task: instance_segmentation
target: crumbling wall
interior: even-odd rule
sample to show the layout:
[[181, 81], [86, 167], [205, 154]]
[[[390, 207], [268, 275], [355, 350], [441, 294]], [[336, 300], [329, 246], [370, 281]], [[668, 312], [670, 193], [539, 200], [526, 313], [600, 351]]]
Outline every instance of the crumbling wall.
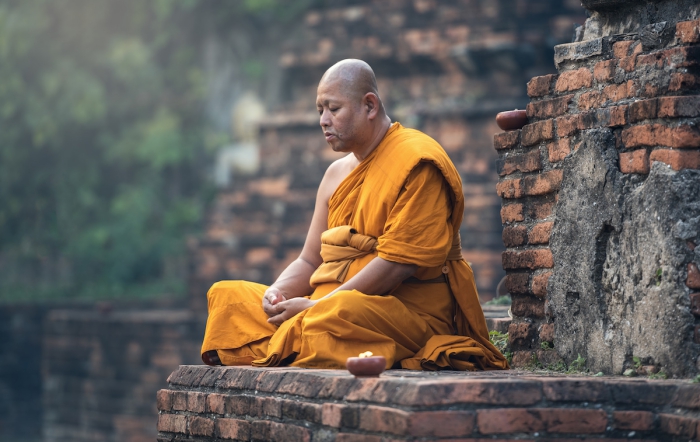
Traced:
[[586, 24], [586, 32], [602, 21], [609, 24], [595, 32], [605, 33], [620, 29], [612, 24], [626, 23], [625, 34], [607, 35], [555, 47], [555, 62], [560, 74], [533, 78], [527, 85], [532, 101], [527, 108], [529, 123], [519, 131], [496, 135], [494, 142], [506, 171], [497, 188], [503, 202], [504, 241], [508, 249], [502, 258], [516, 318], [509, 331], [516, 367], [538, 362], [551, 365], [584, 357], [590, 370], [615, 374], [639, 364], [653, 365], [672, 375], [687, 376], [700, 372], [700, 311], [698, 304], [700, 282], [696, 279], [700, 208], [700, 76], [700, 20], [648, 24], [637, 16], [640, 10], [655, 11], [657, 18], [696, 17], [698, 8], [681, 1], [649, 2], [599, 1], [598, 9]]

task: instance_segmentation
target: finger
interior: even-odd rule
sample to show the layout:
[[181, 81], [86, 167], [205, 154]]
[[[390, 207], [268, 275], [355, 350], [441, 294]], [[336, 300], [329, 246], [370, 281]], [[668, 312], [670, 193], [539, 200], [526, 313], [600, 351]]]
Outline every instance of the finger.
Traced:
[[279, 326], [287, 319], [286, 316], [286, 311], [274, 316], [273, 316], [268, 319], [268, 323], [270, 323]]

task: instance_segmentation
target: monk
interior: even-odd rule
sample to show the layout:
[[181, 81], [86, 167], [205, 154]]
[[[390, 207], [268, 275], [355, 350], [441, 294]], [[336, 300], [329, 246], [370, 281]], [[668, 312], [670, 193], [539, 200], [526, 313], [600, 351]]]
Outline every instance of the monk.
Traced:
[[318, 85], [316, 102], [322, 130], [330, 149], [348, 154], [330, 165], [321, 182], [309, 231], [301, 255], [291, 263], [271, 286], [242, 281], [223, 281], [215, 283], [208, 292], [208, 318], [202, 349], [202, 360], [209, 365], [291, 366], [313, 368], [345, 368], [346, 358], [368, 351], [386, 358], [388, 368], [477, 370], [508, 369], [507, 361], [491, 343], [470, 267], [462, 258], [459, 232], [464, 206], [461, 178], [440, 144], [426, 135], [389, 120], [379, 95], [372, 67], [360, 60], [343, 60], [327, 70]]

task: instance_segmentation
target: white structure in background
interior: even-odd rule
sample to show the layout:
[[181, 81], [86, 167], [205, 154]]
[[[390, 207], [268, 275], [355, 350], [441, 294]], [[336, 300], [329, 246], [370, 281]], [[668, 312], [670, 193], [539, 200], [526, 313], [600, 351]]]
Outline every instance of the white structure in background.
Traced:
[[249, 175], [258, 172], [260, 160], [259, 158], [258, 127], [261, 118], [266, 114], [262, 103], [254, 93], [247, 91], [232, 108], [231, 117], [231, 126], [234, 143], [223, 147], [219, 151], [215, 167], [214, 176], [217, 186], [224, 188], [229, 186], [235, 174]]

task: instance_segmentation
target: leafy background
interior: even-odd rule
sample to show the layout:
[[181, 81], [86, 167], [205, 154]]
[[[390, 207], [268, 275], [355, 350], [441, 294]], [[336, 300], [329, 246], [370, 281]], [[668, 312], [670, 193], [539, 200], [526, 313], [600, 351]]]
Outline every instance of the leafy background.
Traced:
[[211, 0], [0, 0], [0, 302], [27, 302], [44, 300], [175, 297], [183, 295], [186, 270], [185, 244], [187, 236], [198, 231], [214, 191], [209, 178], [216, 149], [230, 140], [226, 111], [212, 110], [211, 102], [221, 99], [211, 90], [212, 73], [206, 70], [204, 40], [213, 38], [230, 47], [233, 64], [233, 89], [267, 91], [274, 76], [275, 54], [288, 26], [314, 1], [251, 0], [237, 1]]

